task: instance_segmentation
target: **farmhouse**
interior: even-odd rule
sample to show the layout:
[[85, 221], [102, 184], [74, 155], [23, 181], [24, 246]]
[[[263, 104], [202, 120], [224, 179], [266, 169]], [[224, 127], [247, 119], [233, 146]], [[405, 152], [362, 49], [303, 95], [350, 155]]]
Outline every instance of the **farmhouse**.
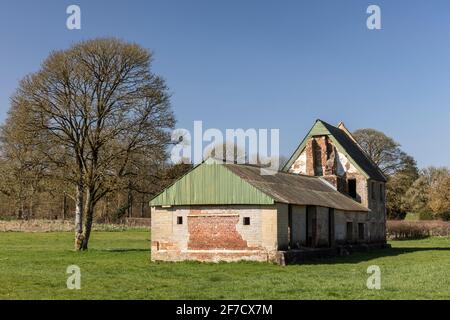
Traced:
[[385, 178], [381, 172], [362, 150], [342, 123], [335, 127], [318, 119], [282, 170], [273, 175], [261, 175], [260, 168], [255, 166], [208, 161], [197, 166], [151, 201], [152, 213], [152, 261], [176, 261], [189, 260], [212, 261], [232, 261], [243, 260], [280, 262], [288, 252], [319, 250], [351, 244], [382, 244], [386, 242], [385, 231]]

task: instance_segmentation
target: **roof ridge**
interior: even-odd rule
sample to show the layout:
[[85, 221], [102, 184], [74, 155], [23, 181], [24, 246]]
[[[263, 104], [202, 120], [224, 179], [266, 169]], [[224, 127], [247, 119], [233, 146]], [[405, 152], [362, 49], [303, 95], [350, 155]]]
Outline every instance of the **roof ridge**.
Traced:
[[[321, 177], [317, 176], [313, 176], [299, 173], [300, 174], [290, 172], [286, 172], [281, 170], [277, 170], [276, 173], [277, 174], [282, 174], [294, 176], [306, 177], [307, 178], [318, 179]], [[263, 168], [261, 169], [266, 168], [261, 166], [250, 164], [245, 164], [227, 163], [223, 163], [223, 165], [232, 166], [242, 166], [254, 168], [259, 168], [257, 169]]]

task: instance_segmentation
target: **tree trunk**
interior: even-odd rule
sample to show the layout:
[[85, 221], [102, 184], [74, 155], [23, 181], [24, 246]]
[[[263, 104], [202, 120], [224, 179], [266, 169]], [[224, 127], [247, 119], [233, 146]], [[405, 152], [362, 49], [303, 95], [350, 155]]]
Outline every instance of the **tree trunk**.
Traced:
[[76, 194], [75, 205], [76, 206], [75, 213], [75, 250], [82, 250], [83, 238], [83, 222], [82, 215], [83, 217], [84, 188], [83, 184], [80, 182], [77, 186], [76, 190]]
[[93, 194], [92, 190], [88, 190], [86, 200], [86, 219], [84, 231], [83, 235], [83, 239], [82, 246], [81, 250], [88, 250], [88, 243], [89, 241], [92, 228], [93, 219], [94, 211], [94, 203]]
[[146, 195], [142, 194], [141, 207], [141, 218], [144, 218], [144, 214], [145, 202], [145, 196]]
[[65, 220], [66, 220], [67, 214], [67, 196], [66, 192], [64, 192], [63, 205], [63, 215], [62, 219]]

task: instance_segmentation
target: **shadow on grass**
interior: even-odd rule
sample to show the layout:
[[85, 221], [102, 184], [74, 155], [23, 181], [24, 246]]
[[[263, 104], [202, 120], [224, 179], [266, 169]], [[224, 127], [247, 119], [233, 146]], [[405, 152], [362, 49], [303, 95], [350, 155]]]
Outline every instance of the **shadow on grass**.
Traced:
[[445, 251], [450, 252], [450, 248], [442, 247], [408, 247], [406, 248], [392, 248], [382, 249], [364, 252], [355, 252], [350, 255], [346, 256], [341, 256], [321, 258], [305, 261], [298, 263], [299, 264], [309, 265], [310, 264], [330, 264], [343, 263], [354, 264], [380, 258], [398, 256], [404, 254], [427, 251]]

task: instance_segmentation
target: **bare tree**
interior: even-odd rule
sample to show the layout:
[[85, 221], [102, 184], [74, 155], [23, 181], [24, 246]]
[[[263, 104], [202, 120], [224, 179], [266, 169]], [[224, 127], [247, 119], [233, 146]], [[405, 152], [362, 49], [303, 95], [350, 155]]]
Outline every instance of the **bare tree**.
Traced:
[[124, 177], [130, 175], [133, 159], [141, 155], [163, 159], [166, 155], [165, 149], [170, 139], [167, 130], [174, 126], [174, 117], [170, 107], [168, 91], [164, 81], [150, 71], [152, 53], [138, 45], [124, 42], [116, 39], [107, 38], [82, 42], [73, 46], [67, 50], [54, 52], [44, 61], [41, 70], [25, 78], [21, 83], [16, 95], [13, 99], [14, 103], [26, 105], [29, 112], [29, 119], [27, 125], [29, 131], [44, 132], [48, 137], [48, 142], [59, 149], [58, 153], [46, 153], [46, 157], [58, 166], [66, 168], [66, 179], [74, 184], [76, 191], [75, 204], [75, 249], [80, 250], [87, 250], [89, 241], [95, 207], [99, 200], [109, 193], [120, 188]]
[[362, 148], [370, 157], [377, 166], [388, 176], [389, 176], [404, 168], [405, 164], [409, 159], [407, 154], [400, 149], [400, 144], [393, 139], [387, 136], [382, 132], [372, 129], [359, 129], [352, 134]]

